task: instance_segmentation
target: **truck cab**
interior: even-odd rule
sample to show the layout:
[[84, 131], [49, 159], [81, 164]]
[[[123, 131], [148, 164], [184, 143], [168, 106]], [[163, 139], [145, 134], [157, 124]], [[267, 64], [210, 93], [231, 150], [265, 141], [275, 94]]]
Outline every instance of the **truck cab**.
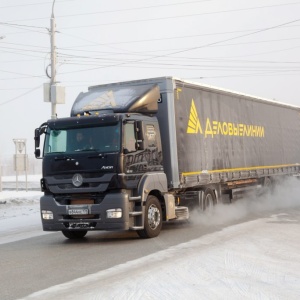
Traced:
[[[163, 166], [162, 148], [159, 125], [156, 116], [158, 102], [161, 96], [158, 85], [145, 84], [134, 89], [130, 88], [110, 87], [93, 88], [86, 93], [81, 93], [74, 103], [71, 113], [71, 117], [49, 120], [35, 130], [35, 154], [37, 158], [43, 158], [41, 188], [44, 193], [40, 201], [43, 230], [48, 231], [61, 231], [68, 238], [81, 238], [90, 230], [134, 230], [143, 238], [156, 237], [162, 228], [162, 221], [176, 218], [174, 197], [168, 193], [167, 181]], [[42, 152], [40, 148], [40, 135], [45, 135]]]

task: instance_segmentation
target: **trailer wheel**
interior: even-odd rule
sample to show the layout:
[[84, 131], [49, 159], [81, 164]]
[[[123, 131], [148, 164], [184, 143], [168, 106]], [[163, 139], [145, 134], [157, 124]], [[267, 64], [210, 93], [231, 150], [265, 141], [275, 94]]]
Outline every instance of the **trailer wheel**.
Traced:
[[213, 190], [208, 188], [208, 189], [205, 190], [203, 198], [203, 210], [206, 211], [206, 210], [208, 211], [212, 209], [216, 202], [216, 199], [215, 194]]
[[146, 202], [145, 211], [144, 224], [144, 228], [143, 230], [139, 230], [137, 231], [138, 235], [142, 238], [152, 238], [158, 236], [161, 230], [162, 226], [162, 211], [161, 206], [159, 201], [156, 196], [150, 195], [147, 198]]
[[262, 184], [262, 188], [261, 189], [257, 191], [257, 195], [259, 196], [263, 196], [267, 194], [268, 193], [272, 193], [274, 190], [274, 184], [271, 178], [269, 177], [265, 177], [263, 180]]
[[62, 230], [63, 235], [68, 238], [71, 239], [80, 239], [84, 237], [87, 233], [87, 230], [76, 231]]

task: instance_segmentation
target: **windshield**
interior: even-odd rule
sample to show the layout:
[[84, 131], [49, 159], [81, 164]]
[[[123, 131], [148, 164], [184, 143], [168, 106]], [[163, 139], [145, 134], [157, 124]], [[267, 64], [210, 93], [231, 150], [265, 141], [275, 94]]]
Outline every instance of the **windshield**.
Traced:
[[85, 151], [112, 152], [120, 151], [120, 123], [115, 125], [94, 127], [75, 128], [71, 128], [56, 130], [49, 128], [46, 134], [44, 153], [46, 155], [52, 153], [73, 153]]

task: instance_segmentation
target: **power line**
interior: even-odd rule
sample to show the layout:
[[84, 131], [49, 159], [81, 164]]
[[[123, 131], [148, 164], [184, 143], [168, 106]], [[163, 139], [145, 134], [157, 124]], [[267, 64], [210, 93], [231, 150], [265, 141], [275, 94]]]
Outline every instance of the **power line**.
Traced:
[[22, 97], [31, 93], [41, 87], [41, 84], [38, 85], [38, 86], [30, 90], [29, 91], [18, 96], [4, 102], [0, 103], [0, 106], [7, 104], [16, 100]]
[[158, 57], [163, 57], [176, 54], [190, 51], [206, 47], [208, 47], [223, 43], [229, 41], [241, 38], [248, 36], [254, 35], [259, 33], [271, 30], [290, 24], [300, 21], [300, 19], [297, 19], [295, 20], [277, 25], [263, 29], [250, 33], [241, 35], [223, 40], [222, 40], [215, 42], [210, 43], [205, 45], [189, 48], [171, 53], [165, 55], [161, 55]]
[[225, 75], [213, 76], [204, 76], [185, 78], [188, 80], [193, 80], [202, 79], [200, 80], [207, 79], [212, 79], [225, 78], [240, 77], [249, 77], [256, 76], [254, 77], [261, 76], [283, 76], [281, 75], [288, 76], [286, 75], [295, 76], [299, 76], [300, 72], [299, 73], [295, 73], [298, 72], [298, 71], [290, 73], [275, 72], [271, 72], [267, 71], [269, 72], [248, 73], [234, 74]]
[[28, 52], [44, 53], [45, 54], [49, 53], [49, 51], [43, 52], [39, 50], [25, 49], [18, 48], [8, 47], [2, 47], [1, 45], [1, 48], [6, 49], [16, 50]]
[[70, 15], [66, 15], [58, 16], [58, 18], [72, 17], [76, 16], [89, 15], [101, 14], [114, 13], [130, 11], [157, 8], [175, 6], [181, 5], [196, 4], [194, 3], [208, 2], [215, 1], [213, 0], [199, 0], [197, 1], [189, 1], [173, 3], [156, 5], [146, 6], [142, 7], [138, 7], [122, 9], [111, 10], [86, 13], [74, 14]]
[[282, 39], [268, 40], [260, 41], [244, 42], [236, 43], [220, 45], [214, 45], [211, 47], [221, 47], [241, 45], [256, 44], [262, 43], [266, 43], [279, 42], [286, 41], [299, 40], [300, 38], [298, 37], [294, 38]]
[[0, 22], [0, 25], [7, 26], [17, 27], [34, 28], [42, 29], [46, 29], [48, 28], [38, 26], [34, 26], [21, 24], [12, 23], [4, 22]]
[[0, 22], [0, 25], [5, 26], [16, 28], [20, 28], [20, 29], [28, 31], [33, 32], [44, 34], [48, 34], [48, 33], [44, 31], [39, 31], [35, 29], [42, 29], [47, 30], [47, 28], [46, 27], [32, 26], [25, 25], [21, 24], [17, 24], [2, 22]]
[[[77, 52], [82, 52], [86, 53], [86, 52], [99, 54], [100, 53], [110, 55], [110, 56], [115, 55], [132, 55], [136, 56], [137, 55], [150, 57], [152, 55], [148, 54], [152, 52], [171, 51], [170, 49], [159, 50], [151, 51], [146, 51], [145, 53], [139, 52], [107, 52], [92, 50], [84, 50], [72, 49], [72, 51]], [[234, 46], [263, 43], [280, 42], [284, 41], [299, 40], [300, 38], [291, 38], [287, 39], [281, 39], [271, 40], [257, 41], [231, 44], [219, 45], [211, 46], [214, 47], [218, 47], [223, 46], [221, 47], [230, 46]], [[96, 56], [89, 56], [70, 54], [59, 51], [58, 55], [62, 58], [66, 57], [71, 58], [76, 58], [102, 60], [109, 59], [107, 58]], [[68, 50], [71, 48], [59, 48], [59, 50]]]
[[[2, 6], [1, 5], [0, 9], [9, 8], [23, 7], [30, 6], [42, 5], [49, 4], [51, 3], [51, 5], [53, 1], [47, 1], [45, 2], [39, 2], [23, 4], [16, 5]], [[78, 0], [60, 0], [60, 2], [67, 2], [76, 1]]]
[[[247, 61], [243, 61], [221, 60], [203, 60], [196, 62], [189, 60], [189, 62], [167, 61], [163, 61], [151, 62], [141, 62], [147, 65], [164, 66], [173, 65], [187, 67], [187, 66], [196, 68], [205, 66], [208, 67], [208, 64], [213, 64], [214, 67], [216, 63], [218, 67], [223, 68], [233, 67], [238, 68], [242, 67], [245, 68], [257, 68], [257, 66], [261, 66], [265, 68], [288, 68], [295, 67], [300, 68], [300, 62], [281, 62]], [[95, 66], [97, 63], [99, 67], [99, 62], [91, 61], [77, 61], [75, 64], [78, 65], [91, 65]], [[75, 65], [73, 59], [70, 62], [67, 60], [63, 63]], [[127, 60], [128, 65], [136, 64], [137, 63]]]
[[[25, 59], [20, 60], [22, 59], [16, 60], [10, 60], [0, 61], [0, 64], [7, 63], [17, 63], [17, 62], [19, 63], [36, 61], [40, 61], [43, 59], [37, 58], [35, 59], [31, 59], [23, 60]], [[10, 52], [6, 51], [9, 53], [12, 53]]]
[[1, 49], [0, 52], [3, 52], [11, 54], [15, 54], [25, 56], [39, 58], [44, 59], [45, 57], [46, 56], [41, 57], [41, 56], [26, 54], [28, 53], [17, 52], [9, 50], [10, 51]]
[[155, 18], [147, 18], [136, 20], [123, 21], [117, 22], [105, 23], [90, 25], [81, 26], [83, 25], [77, 26], [63, 27], [60, 29], [74, 29], [79, 28], [96, 27], [101, 26], [116, 25], [134, 23], [141, 22], [145, 22], [163, 20], [167, 20], [177, 18], [175, 19], [181, 18], [194, 17], [196, 16], [207, 15], [225, 13], [239, 12], [244, 11], [252, 10], [269, 8], [274, 7], [278, 7], [290, 5], [295, 5], [300, 4], [299, 0], [298, 2], [287, 3], [275, 5], [270, 5], [255, 7], [243, 8], [228, 10], [216, 11], [212, 12], [208, 12], [193, 14], [185, 15], [167, 16]]
[[43, 78], [46, 76], [42, 75], [35, 75], [27, 74], [16, 72], [9, 71], [3, 70], [0, 69], [0, 73], [1, 72], [12, 74], [19, 75], [28, 76], [32, 78]]
[[[291, 65], [300, 64], [300, 61], [273, 61], [251, 60], [236, 60], [225, 58], [214, 58], [192, 57], [168, 57], [168, 60], [165, 59], [156, 61], [156, 64], [158, 64], [175, 61], [173, 62], [177, 63], [180, 61], [193, 61], [194, 65], [196, 60], [196, 62], [209, 63], [207, 62], [214, 63], [242, 63], [251, 64], [255, 63], [264, 64], [280, 65], [287, 64]], [[87, 56], [65, 55], [59, 55], [61, 63], [74, 64], [86, 64], [86, 65], [98, 63], [109, 63], [117, 61], [128, 62], [126, 63], [136, 62], [136, 60], [129, 59], [123, 58], [107, 58]], [[139, 54], [142, 56], [150, 57], [150, 55], [146, 54]]]
[[21, 46], [30, 47], [37, 48], [41, 48], [48, 49], [48, 47], [41, 46], [28, 44], [11, 43], [8, 42], [1, 42], [1, 45], [6, 45], [6, 44], [10, 45]]
[[[62, 32], [59, 33], [62, 35], [71, 36], [71, 37], [93, 43], [95, 45], [88, 45], [89, 46], [106, 46], [120, 44], [144, 43], [147, 42], [161, 41], [177, 39], [196, 38], [194, 37], [210, 36], [219, 35], [230, 34], [246, 32], [251, 32], [263, 29], [264, 28], [256, 28], [252, 29], [242, 30], [229, 31], [210, 33], [205, 33], [193, 35], [173, 36], [166, 36], [161, 38], [157, 38], [140, 40], [132, 40], [120, 41], [105, 43], [96, 43], [95, 41], [91, 41], [75, 35]], [[87, 45], [86, 45], [81, 45], [70, 48], [59, 48], [62, 49], [71, 49], [75, 51], [74, 48], [86, 47]], [[299, 27], [300, 25], [293, 25], [291, 26], [284, 26], [281, 28]], [[88, 50], [80, 50], [85, 52]]]
[[0, 78], [1, 81], [17, 80], [22, 79], [32, 79], [32, 77], [30, 76], [22, 76], [20, 77], [5, 78]]
[[[146, 58], [139, 59], [132, 61], [131, 62], [131, 63], [136, 62], [141, 62], [150, 60], [158, 58], [167, 57], [177, 54], [187, 52], [206, 47], [211, 47], [209, 46], [220, 44], [229, 41], [252, 35], [258, 34], [259, 33], [277, 28], [300, 21], [300, 19], [296, 19], [298, 20], [295, 20], [270, 27], [266, 28], [253, 32], [233, 37], [203, 45], [195, 47], [193, 47], [164, 54], [153, 56]], [[61, 74], [63, 74], [88, 71], [96, 69], [104, 68], [121, 66], [122, 65], [127, 64], [127, 62], [123, 62], [121, 63], [117, 63], [112, 65], [106, 66], [97, 67], [86, 69], [79, 70], [70, 72], [65, 72]]]
[[263, 55], [273, 53], [283, 52], [299, 48], [300, 46], [294, 46], [296, 47], [292, 47], [279, 50], [275, 50], [264, 52], [262, 52], [254, 54], [243, 55], [235, 56], [233, 57], [250, 57], [259, 55]]
[[[80, 13], [79, 14], [65, 15], [57, 16], [57, 18], [61, 18], [74, 17], [88, 15], [100, 14], [115, 13], [130, 11], [148, 9], [163, 7], [167, 7], [180, 5], [184, 5], [197, 3], [214, 1], [216, 0], [197, 0], [199, 1], [194, 1], [180, 2], [167, 4], [155, 5], [150, 6], [138, 7], [122, 9], [111, 10], [94, 12]], [[28, 21], [46, 19], [45, 17], [41, 18], [22, 19], [14, 20], [15, 21]], [[47, 3], [51, 3], [53, 2], [49, 2]], [[73, 0], [68, 0], [71, 1]], [[59, 1], [62, 2], [64, 1]]]
[[[216, 11], [210, 12], [206, 12], [198, 14], [182, 15], [172, 16], [168, 17], [166, 16], [158, 18], [146, 19], [134, 20], [118, 22], [97, 24], [96, 25], [76, 26], [61, 28], [62, 29], [82, 28], [86, 27], [103, 26], [129, 23], [153, 21], [169, 19], [191, 17], [195, 16], [215, 14], [236, 12], [252, 10], [286, 6], [292, 5], [296, 5], [300, 3], [299, 1], [295, 2], [286, 3], [270, 5], [245, 8], [241, 8], [229, 10]], [[56, 16], [56, 18], [65, 18], [72, 17], [85, 16], [99, 14], [115, 13], [131, 11], [137, 10], [148, 9], [163, 7], [191, 4], [202, 2], [214, 1], [216, 0], [201, 0], [199, 1], [195, 1], [181, 2], [166, 4], [156, 5], [150, 6], [129, 8], [104, 11], [83, 13], [67, 15]], [[20, 19], [14, 20], [10, 22], [23, 21], [43, 20], [48, 18], [43, 16], [42, 18]], [[67, 1], [73, 1], [71, 0], [64, 0]]]

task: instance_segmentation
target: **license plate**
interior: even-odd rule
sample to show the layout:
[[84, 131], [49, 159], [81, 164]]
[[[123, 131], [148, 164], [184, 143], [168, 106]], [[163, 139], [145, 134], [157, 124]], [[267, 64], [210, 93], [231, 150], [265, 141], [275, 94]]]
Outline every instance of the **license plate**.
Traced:
[[69, 224], [69, 228], [76, 229], [85, 229], [90, 228], [90, 223], [86, 223], [80, 222], [82, 223], [71, 223]]
[[68, 209], [68, 214], [71, 215], [84, 215], [89, 214], [89, 210], [87, 206], [69, 206]]

